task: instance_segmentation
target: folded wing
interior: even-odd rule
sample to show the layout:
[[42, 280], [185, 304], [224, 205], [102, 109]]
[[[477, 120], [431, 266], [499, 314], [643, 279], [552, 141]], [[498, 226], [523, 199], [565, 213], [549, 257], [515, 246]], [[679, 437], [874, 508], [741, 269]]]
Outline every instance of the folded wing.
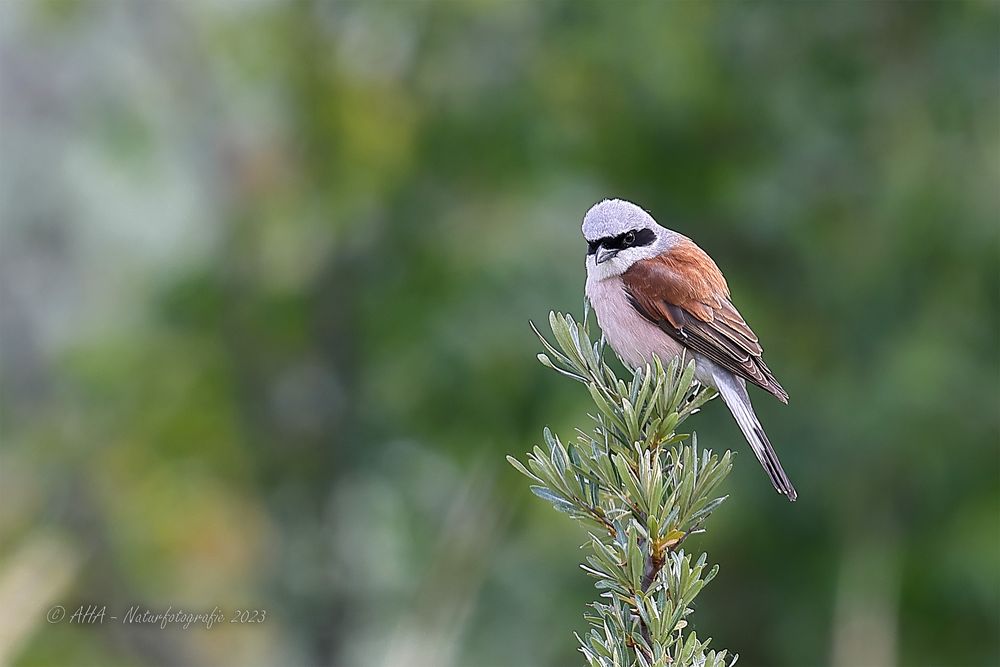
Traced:
[[683, 239], [667, 251], [653, 258], [636, 262], [622, 276], [630, 301], [637, 311], [683, 345], [711, 360], [721, 367], [764, 389], [786, 404], [788, 396], [762, 359], [762, 350], [757, 337], [731, 302], [729, 290], [724, 278], [713, 260], [689, 239]]

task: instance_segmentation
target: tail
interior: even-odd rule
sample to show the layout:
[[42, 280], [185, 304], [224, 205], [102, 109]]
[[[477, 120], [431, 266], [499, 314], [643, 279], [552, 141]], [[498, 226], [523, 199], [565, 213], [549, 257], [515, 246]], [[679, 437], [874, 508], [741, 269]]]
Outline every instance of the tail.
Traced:
[[797, 493], [782, 467], [778, 458], [753, 410], [745, 385], [737, 378], [727, 373], [723, 375], [717, 373], [715, 377], [717, 390], [730, 410], [758, 460], [768, 475], [775, 489], [787, 497], [789, 501], [796, 501]]

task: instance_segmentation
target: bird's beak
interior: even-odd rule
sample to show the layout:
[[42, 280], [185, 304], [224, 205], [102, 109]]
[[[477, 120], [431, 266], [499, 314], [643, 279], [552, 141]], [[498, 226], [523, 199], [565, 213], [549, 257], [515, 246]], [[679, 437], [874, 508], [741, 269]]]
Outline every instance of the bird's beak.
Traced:
[[610, 249], [603, 247], [599, 247], [595, 255], [595, 263], [598, 265], [613, 258], [620, 252], [616, 249]]

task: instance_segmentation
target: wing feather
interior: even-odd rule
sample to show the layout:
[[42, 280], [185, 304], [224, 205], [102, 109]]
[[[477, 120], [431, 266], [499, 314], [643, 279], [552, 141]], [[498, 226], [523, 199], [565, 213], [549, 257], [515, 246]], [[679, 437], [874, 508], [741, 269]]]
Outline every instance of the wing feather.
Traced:
[[687, 238], [655, 258], [635, 262], [622, 276], [630, 301], [637, 311], [679, 342], [740, 377], [764, 389], [786, 404], [788, 396], [764, 362], [758, 338], [732, 303], [726, 281], [711, 258]]

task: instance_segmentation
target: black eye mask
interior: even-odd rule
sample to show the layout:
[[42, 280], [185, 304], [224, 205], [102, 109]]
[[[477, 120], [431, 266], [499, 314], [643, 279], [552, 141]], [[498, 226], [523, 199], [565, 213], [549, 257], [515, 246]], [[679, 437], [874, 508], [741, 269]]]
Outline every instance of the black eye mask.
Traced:
[[[631, 231], [615, 236], [604, 237], [593, 241], [588, 241], [588, 255], [595, 254], [600, 246], [611, 250], [622, 250], [629, 247], [640, 247], [649, 245], [654, 242], [656, 237], [654, 232], [650, 229], [642, 229], [640, 230]], [[627, 239], [630, 235], [632, 239]]]

